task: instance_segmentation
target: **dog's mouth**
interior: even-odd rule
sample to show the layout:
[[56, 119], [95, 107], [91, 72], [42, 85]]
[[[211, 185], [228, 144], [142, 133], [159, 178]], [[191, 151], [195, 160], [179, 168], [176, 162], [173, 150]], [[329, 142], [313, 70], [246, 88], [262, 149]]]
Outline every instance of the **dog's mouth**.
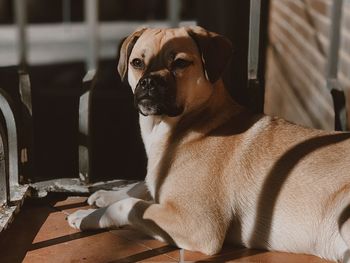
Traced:
[[183, 112], [176, 105], [176, 88], [175, 83], [170, 82], [163, 77], [155, 75], [153, 76], [148, 76], [141, 78], [136, 87], [134, 93], [134, 104], [140, 113], [145, 116], [154, 115], [165, 115], [171, 117], [177, 116]]
[[134, 96], [134, 102], [135, 106], [139, 112], [141, 114], [145, 116], [154, 115], [166, 115], [170, 117], [175, 117], [179, 115], [183, 112], [183, 108], [181, 107], [176, 106], [176, 102], [168, 101], [158, 97], [149, 96], [145, 95], [146, 96]]
[[164, 105], [159, 100], [159, 99], [149, 96], [143, 96], [140, 98], [135, 97], [135, 105], [138, 110], [141, 114], [145, 116], [152, 115], [162, 115], [165, 109]]

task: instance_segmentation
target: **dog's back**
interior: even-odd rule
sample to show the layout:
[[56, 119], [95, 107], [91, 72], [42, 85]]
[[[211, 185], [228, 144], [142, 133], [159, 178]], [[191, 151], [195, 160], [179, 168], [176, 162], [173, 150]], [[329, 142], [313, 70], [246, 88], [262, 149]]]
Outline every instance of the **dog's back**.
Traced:
[[[166, 172], [167, 177], [163, 179], [159, 195], [164, 200], [178, 200], [182, 205], [188, 198], [197, 204], [188, 211], [197, 219], [207, 208], [207, 216], [225, 223], [231, 220], [236, 225], [231, 225], [227, 239], [245, 246], [303, 253], [312, 253], [328, 258], [338, 259], [342, 257], [347, 247], [339, 231], [339, 218], [350, 201], [350, 134], [346, 133], [328, 132], [301, 127], [278, 118], [254, 115], [244, 110], [228, 112], [229, 107], [223, 101], [215, 112], [219, 114], [214, 120], [209, 116], [197, 116], [198, 123], [192, 118], [193, 131], [189, 128], [183, 137], [188, 139], [172, 144], [172, 150], [165, 153], [172, 157]], [[190, 191], [183, 185], [198, 185]], [[212, 216], [208, 211], [217, 211]], [[222, 116], [222, 122], [218, 121], [218, 116]], [[220, 96], [226, 96], [224, 92]]]

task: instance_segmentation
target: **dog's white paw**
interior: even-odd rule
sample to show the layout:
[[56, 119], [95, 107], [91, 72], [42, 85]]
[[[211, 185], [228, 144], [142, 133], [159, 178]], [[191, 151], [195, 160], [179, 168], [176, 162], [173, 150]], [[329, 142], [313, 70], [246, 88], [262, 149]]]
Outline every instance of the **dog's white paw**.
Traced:
[[127, 197], [126, 195], [121, 193], [118, 191], [113, 191], [99, 190], [90, 196], [87, 201], [89, 205], [94, 205], [97, 207], [106, 207], [110, 205]]
[[98, 228], [98, 221], [96, 227], [96, 222], [92, 222], [95, 220], [95, 217], [93, 216], [88, 217], [94, 212], [97, 210], [95, 209], [88, 209], [86, 210], [79, 210], [75, 212], [67, 217], [68, 223], [71, 227], [79, 230], [95, 228]]

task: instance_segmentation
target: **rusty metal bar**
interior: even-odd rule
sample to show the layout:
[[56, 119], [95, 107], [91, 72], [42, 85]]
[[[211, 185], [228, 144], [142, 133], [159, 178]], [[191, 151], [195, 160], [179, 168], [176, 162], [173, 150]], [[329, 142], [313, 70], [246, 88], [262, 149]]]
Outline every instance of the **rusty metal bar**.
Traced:
[[71, 0], [63, 0], [62, 5], [62, 17], [63, 23], [70, 23], [71, 21]]
[[185, 250], [181, 248], [179, 251], [179, 263], [184, 263], [185, 261]]
[[258, 80], [258, 71], [259, 55], [260, 33], [260, 27], [261, 5], [261, 0], [250, 0], [250, 13], [249, 36], [248, 59], [248, 80]]
[[176, 27], [179, 25], [180, 21], [181, 2], [182, 1], [174, 0], [167, 0], [167, 18], [171, 27]]
[[30, 114], [32, 117], [32, 104], [31, 87], [29, 75], [28, 73], [22, 70], [19, 70], [19, 91], [21, 98], [22, 103], [23, 103]]
[[0, 207], [4, 205], [7, 205], [10, 200], [9, 187], [8, 168], [6, 164], [6, 154], [7, 150], [6, 143], [6, 134], [3, 126], [0, 123]]
[[19, 84], [19, 89], [20, 99], [22, 103], [20, 110], [20, 115], [19, 136], [19, 149], [20, 153], [19, 162], [20, 169], [19, 172], [23, 177], [27, 177], [33, 173], [34, 161], [34, 137], [33, 122], [32, 99], [32, 95], [30, 79], [29, 74], [23, 70], [18, 70]]
[[[12, 100], [4, 90], [0, 88], [0, 109], [5, 121], [6, 132], [0, 127], [0, 198], [3, 206], [0, 215], [0, 232], [7, 228], [8, 224], [12, 221], [15, 213], [23, 203], [24, 199], [28, 192], [28, 185], [19, 185], [19, 165], [18, 142], [17, 124], [13, 110]], [[27, 65], [28, 45], [26, 31], [27, 16], [26, 13], [26, 0], [15, 0], [14, 5], [15, 20], [17, 25], [17, 42], [19, 73], [19, 87], [12, 87], [15, 88], [19, 88], [21, 98], [31, 115], [32, 113], [29, 76], [23, 73]], [[7, 141], [3, 141], [5, 137]]]
[[86, 61], [86, 66], [87, 72], [83, 80], [83, 93], [80, 97], [79, 104], [79, 150], [79, 176], [82, 181], [87, 184], [90, 182], [91, 172], [91, 145], [90, 122], [90, 113], [91, 95], [97, 68], [98, 66], [99, 41], [98, 22], [98, 0], [85, 0], [85, 17], [87, 29], [88, 51]]
[[26, 9], [26, 0], [15, 0], [15, 9], [14, 7], [15, 15], [15, 19], [17, 26], [18, 30], [17, 34], [18, 42], [17, 40], [19, 59], [19, 63], [20, 67], [22, 67], [26, 65], [28, 52], [28, 45], [26, 31], [27, 18]]
[[327, 79], [330, 82], [327, 82], [329, 90], [336, 89], [340, 89], [336, 84], [338, 76], [339, 49], [340, 48], [341, 26], [342, 12], [343, 0], [334, 0], [332, 5], [331, 16], [330, 42], [328, 54], [327, 73]]
[[91, 144], [90, 123], [91, 97], [92, 93], [95, 79], [96, 75], [96, 70], [90, 70], [85, 76], [83, 80], [83, 84], [84, 92], [80, 97], [79, 104], [79, 175], [81, 180], [86, 183], [90, 183], [91, 171]]
[[340, 46], [341, 30], [342, 10], [343, 4], [343, 0], [334, 0], [332, 5], [331, 16], [330, 44], [329, 46], [326, 73], [326, 83], [327, 87], [331, 93], [333, 99], [335, 118], [335, 130], [347, 130], [347, 124], [346, 101], [344, 92], [339, 84], [338, 77], [339, 50]]
[[[249, 101], [247, 106], [253, 111], [259, 113], [263, 113], [264, 96], [264, 92], [263, 81], [259, 75], [259, 68], [260, 52], [261, 46], [260, 44], [262, 8], [262, 0], [250, 0], [249, 19], [249, 38], [248, 42], [247, 75], [247, 93], [249, 97]], [[265, 8], [266, 2], [264, 6]]]
[[[18, 143], [17, 130], [15, 118], [12, 108], [9, 101], [10, 101], [9, 97], [5, 91], [0, 88], [0, 110], [3, 114], [5, 121], [7, 133], [8, 145], [8, 150], [9, 180], [10, 188], [13, 188], [19, 185], [18, 168]], [[11, 198], [13, 194], [11, 190]]]
[[98, 58], [99, 50], [99, 41], [98, 18], [98, 1], [96, 0], [85, 0], [85, 17], [87, 29], [87, 37], [88, 49], [86, 63], [86, 67], [87, 71], [95, 69], [97, 69]]

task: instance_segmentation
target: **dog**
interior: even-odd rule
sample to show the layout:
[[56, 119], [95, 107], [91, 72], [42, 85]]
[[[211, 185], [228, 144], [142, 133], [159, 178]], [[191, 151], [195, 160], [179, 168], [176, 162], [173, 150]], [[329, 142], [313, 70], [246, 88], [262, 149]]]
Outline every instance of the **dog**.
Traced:
[[224, 242], [239, 246], [277, 251], [312, 254], [326, 259], [341, 261], [349, 255], [350, 238], [350, 133], [330, 132], [302, 127], [276, 117], [255, 114], [239, 105], [231, 98], [222, 81], [222, 74], [230, 60], [232, 49], [232, 43], [223, 36], [195, 26], [171, 29], [156, 29], [144, 28], [136, 31], [125, 39], [120, 48], [118, 71], [122, 80], [127, 80], [134, 95], [134, 103], [138, 110], [141, 133], [148, 159], [147, 174], [144, 182], [134, 184], [118, 192], [98, 191], [88, 198], [88, 204], [95, 205], [100, 209], [79, 210], [68, 217], [69, 225], [80, 230], [107, 228], [130, 225], [157, 239], [191, 251], [198, 251], [208, 255], [219, 253]]

